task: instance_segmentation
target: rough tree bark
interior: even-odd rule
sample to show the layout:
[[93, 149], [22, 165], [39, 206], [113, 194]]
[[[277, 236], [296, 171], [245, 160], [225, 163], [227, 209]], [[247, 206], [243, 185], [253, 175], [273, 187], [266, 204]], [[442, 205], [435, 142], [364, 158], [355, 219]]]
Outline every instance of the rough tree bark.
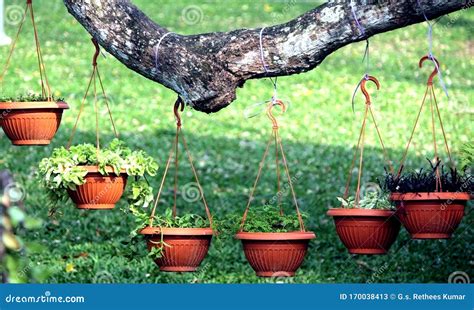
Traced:
[[[132, 70], [177, 92], [186, 103], [203, 112], [215, 112], [229, 105], [236, 97], [236, 88], [242, 86], [246, 80], [271, 76], [282, 76], [309, 71], [319, 65], [329, 54], [350, 43], [360, 41], [374, 35], [424, 21], [423, 12], [416, 0], [398, 1], [381, 1], [381, 4], [367, 4], [375, 1], [365, 1], [356, 5], [356, 13], [365, 32], [360, 32], [354, 19], [348, 1], [331, 1], [318, 7], [287, 23], [265, 28], [263, 39], [265, 61], [270, 72], [266, 75], [262, 65], [259, 49], [259, 29], [242, 29], [233, 31], [184, 36], [170, 33], [162, 42], [159, 49], [159, 67], [155, 66], [154, 47], [167, 30], [154, 22], [128, 0], [63, 0], [69, 11], [107, 51]], [[435, 0], [419, 2], [428, 18], [433, 19], [457, 10], [470, 7], [472, 0], [458, 1]]]

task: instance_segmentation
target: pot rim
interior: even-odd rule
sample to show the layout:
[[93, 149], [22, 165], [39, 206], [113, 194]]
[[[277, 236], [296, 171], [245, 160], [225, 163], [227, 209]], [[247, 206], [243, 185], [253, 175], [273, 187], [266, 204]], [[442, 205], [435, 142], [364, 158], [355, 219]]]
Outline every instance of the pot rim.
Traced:
[[[83, 165], [79, 165], [76, 167], [80, 167], [85, 169], [89, 173], [99, 173], [99, 169], [98, 166]], [[115, 173], [115, 170], [110, 166], [106, 166], [106, 172], [109, 173]], [[121, 169], [120, 173], [123, 174], [127, 174], [126, 171], [126, 169]]]
[[401, 193], [395, 192], [390, 194], [390, 200], [394, 201], [421, 200], [460, 200], [467, 201], [471, 198], [469, 192], [421, 192], [417, 193], [413, 192], [409, 193]]
[[266, 240], [270, 241], [275, 240], [273, 241], [284, 240], [308, 240], [315, 239], [316, 235], [310, 231], [294, 231], [290, 232], [238, 232], [235, 236], [236, 239], [245, 240], [261, 240], [265, 241]]
[[0, 102], [0, 110], [26, 110], [43, 109], [47, 108], [48, 109], [69, 109], [69, 105], [64, 101], [52, 101], [22, 102], [15, 101], [11, 102]]
[[388, 210], [372, 209], [350, 208], [332, 208], [327, 211], [327, 215], [335, 217], [351, 216], [372, 217], [388, 217], [392, 216], [397, 212], [394, 210]]
[[139, 234], [146, 235], [157, 235], [161, 234], [166, 235], [189, 236], [202, 236], [213, 235], [214, 233], [213, 229], [209, 227], [203, 228], [173, 228], [159, 227], [155, 227], [147, 226], [139, 231]]

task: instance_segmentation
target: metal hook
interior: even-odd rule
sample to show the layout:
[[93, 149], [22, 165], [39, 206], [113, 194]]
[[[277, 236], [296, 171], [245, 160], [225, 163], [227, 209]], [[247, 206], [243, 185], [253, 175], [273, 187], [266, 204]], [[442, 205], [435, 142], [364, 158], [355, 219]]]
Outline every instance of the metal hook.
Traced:
[[272, 111], [273, 107], [277, 105], [281, 107], [283, 113], [284, 112], [286, 111], [286, 107], [284, 103], [281, 100], [277, 99], [275, 100], [273, 100], [268, 104], [267, 113], [268, 118], [272, 121], [274, 130], [275, 129], [278, 129], [278, 124], [276, 119], [272, 113]]
[[184, 109], [184, 102], [179, 96], [174, 105], [174, 113], [177, 123], [177, 127], [181, 127], [181, 118], [179, 114], [179, 110], [182, 112]]
[[95, 38], [91, 38], [91, 42], [92, 41], [94, 45], [96, 50], [93, 57], [93, 63], [92, 61], [93, 66], [97, 66], [97, 59], [100, 54], [100, 47], [96, 39]]
[[438, 73], [438, 69], [440, 65], [438, 61], [435, 57], [430, 55], [425, 55], [427, 56], [422, 57], [419, 62], [419, 68], [422, 68], [424, 62], [427, 60], [433, 61], [435, 64], [435, 68], [431, 74], [430, 75], [427, 82], [428, 85], [432, 85], [433, 83], [433, 79]]
[[380, 84], [378, 80], [374, 77], [369, 75], [363, 78], [360, 85], [361, 90], [364, 95], [366, 99], [366, 104], [370, 105], [371, 103], [371, 99], [369, 94], [365, 87], [366, 82], [369, 81], [373, 81], [376, 86], [378, 91], [380, 88]]

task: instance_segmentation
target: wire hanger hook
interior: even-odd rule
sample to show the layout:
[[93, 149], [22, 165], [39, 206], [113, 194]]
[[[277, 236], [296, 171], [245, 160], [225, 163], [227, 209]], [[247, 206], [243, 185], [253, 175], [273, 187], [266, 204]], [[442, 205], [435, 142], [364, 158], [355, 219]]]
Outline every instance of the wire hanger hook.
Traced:
[[366, 82], [369, 81], [373, 81], [376, 86], [377, 90], [381, 89], [380, 88], [380, 84], [378, 80], [373, 76], [368, 75], [368, 76], [362, 79], [360, 85], [361, 90], [364, 95], [366, 100], [366, 104], [370, 105], [371, 104], [371, 100], [370, 95], [367, 90], [366, 87]]
[[278, 123], [275, 117], [272, 112], [273, 107], [276, 106], [280, 106], [282, 110], [282, 112], [284, 112], [286, 111], [286, 107], [284, 103], [281, 100], [277, 99], [268, 104], [267, 110], [267, 114], [268, 118], [272, 121], [274, 130], [275, 129], [278, 129]]
[[425, 55], [427, 56], [422, 57], [419, 62], [419, 68], [422, 68], [424, 62], [427, 60], [433, 61], [435, 65], [434, 67], [435, 67], [431, 74], [430, 75], [427, 82], [427, 85], [432, 85], [433, 83], [433, 79], [438, 73], [439, 72], [438, 69], [440, 65], [439, 62], [434, 56], [430, 55]]

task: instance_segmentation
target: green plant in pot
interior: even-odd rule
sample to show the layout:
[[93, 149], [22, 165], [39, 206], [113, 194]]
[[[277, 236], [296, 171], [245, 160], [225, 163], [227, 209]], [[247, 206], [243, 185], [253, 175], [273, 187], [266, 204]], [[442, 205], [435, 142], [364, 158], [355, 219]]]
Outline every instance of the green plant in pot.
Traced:
[[129, 176], [133, 177], [131, 181], [129, 199], [132, 205], [148, 206], [153, 199], [152, 190], [143, 177], [156, 175], [158, 167], [156, 161], [142, 150], [131, 150], [123, 142], [115, 138], [108, 147], [97, 149], [93, 144], [82, 144], [73, 146], [68, 149], [64, 147], [54, 149], [51, 156], [42, 160], [39, 165], [38, 174], [52, 201], [56, 206], [60, 205], [70, 197], [79, 209], [112, 209], [122, 196]]
[[[445, 239], [450, 238], [464, 216], [465, 205], [470, 199], [472, 191], [472, 176], [468, 173], [459, 173], [455, 167], [452, 158], [438, 104], [433, 87], [433, 78], [437, 75], [439, 65], [438, 61], [431, 56], [425, 56], [419, 60], [420, 68], [425, 60], [430, 60], [438, 64], [428, 79], [424, 98], [420, 107], [416, 120], [401, 161], [399, 170], [396, 174], [390, 173], [386, 176], [383, 186], [391, 192], [390, 198], [396, 205], [398, 210], [397, 215], [402, 223], [414, 239]], [[434, 158], [433, 164], [430, 160], [430, 168], [404, 173], [404, 163], [419, 120], [420, 115], [425, 104], [429, 105], [432, 123], [431, 127], [433, 140]], [[436, 122], [439, 123], [445, 148], [449, 159], [450, 166], [449, 170], [444, 167], [439, 159], [437, 141]], [[465, 158], [467, 164], [470, 158], [468, 154]], [[429, 93], [429, 103], [425, 102]]]
[[[379, 82], [375, 77], [369, 76], [360, 81], [360, 86], [366, 100], [364, 117], [357, 145], [352, 162], [343, 198], [338, 198], [341, 204], [340, 208], [332, 208], [326, 213], [333, 217], [339, 238], [351, 254], [362, 254], [367, 255], [382, 254], [386, 254], [396, 239], [400, 229], [400, 225], [390, 204], [387, 200], [386, 196], [378, 192], [369, 192], [364, 195], [361, 190], [361, 183], [363, 163], [363, 158], [364, 140], [367, 121], [367, 116], [371, 116], [383, 149], [384, 147], [384, 145], [373, 114], [370, 97], [365, 87], [366, 81], [372, 81], [379, 89]], [[360, 152], [359, 167], [357, 184], [357, 188], [354, 196], [349, 196], [349, 189], [352, 177], [352, 169], [355, 164], [360, 147]], [[387, 153], [383, 150], [384, 155]]]
[[36, 50], [41, 81], [41, 94], [37, 95], [33, 94], [28, 94], [10, 97], [6, 96], [0, 97], [0, 126], [11, 141], [13, 145], [48, 145], [56, 134], [61, 122], [63, 111], [69, 108], [67, 103], [60, 99], [54, 97], [47, 76], [42, 54], [38, 35], [36, 29], [35, 21], [33, 17], [33, 7], [32, 2], [28, 2], [24, 14], [18, 27], [18, 32], [12, 45], [3, 70], [0, 76], [0, 84], [3, 84], [4, 79], [9, 67], [13, 53], [18, 39], [29, 10], [35, 36]]
[[[281, 140], [278, 131], [278, 124], [271, 111], [274, 106], [278, 104], [285, 112], [285, 104], [279, 100], [273, 100], [268, 105], [267, 114], [273, 124], [272, 140], [270, 139], [262, 159], [257, 176], [237, 233], [234, 238], [241, 240], [246, 258], [258, 277], [289, 277], [293, 276], [302, 263], [307, 252], [309, 241], [316, 237], [314, 233], [306, 230], [301, 212], [298, 205]], [[278, 160], [280, 154], [284, 165], [285, 171], [297, 214], [288, 215], [284, 214], [281, 202], [279, 207], [269, 206], [260, 207], [255, 209], [250, 207], [270, 145], [275, 140], [276, 153], [277, 181], [280, 189], [279, 164]], [[275, 196], [280, 198], [282, 194], [280, 190]]]
[[[178, 110], [184, 110], [184, 103], [179, 97], [174, 106], [174, 114], [177, 121], [176, 134], [172, 148], [164, 172], [155, 202], [150, 215], [148, 216], [135, 208], [130, 208], [138, 223], [137, 232], [145, 237], [150, 254], [161, 271], [176, 272], [192, 272], [196, 270], [207, 255], [214, 232], [212, 226], [212, 217], [201, 186], [198, 177], [191, 155], [187, 147], [187, 143], [181, 129], [181, 119]], [[195, 185], [199, 193], [199, 197], [196, 201], [200, 199], [204, 206], [206, 217], [194, 214], [177, 215], [177, 211], [179, 140], [181, 138], [196, 182]], [[174, 202], [172, 208], [167, 208], [163, 216], [156, 213], [173, 154], [174, 154], [175, 174], [175, 181], [173, 193]]]

